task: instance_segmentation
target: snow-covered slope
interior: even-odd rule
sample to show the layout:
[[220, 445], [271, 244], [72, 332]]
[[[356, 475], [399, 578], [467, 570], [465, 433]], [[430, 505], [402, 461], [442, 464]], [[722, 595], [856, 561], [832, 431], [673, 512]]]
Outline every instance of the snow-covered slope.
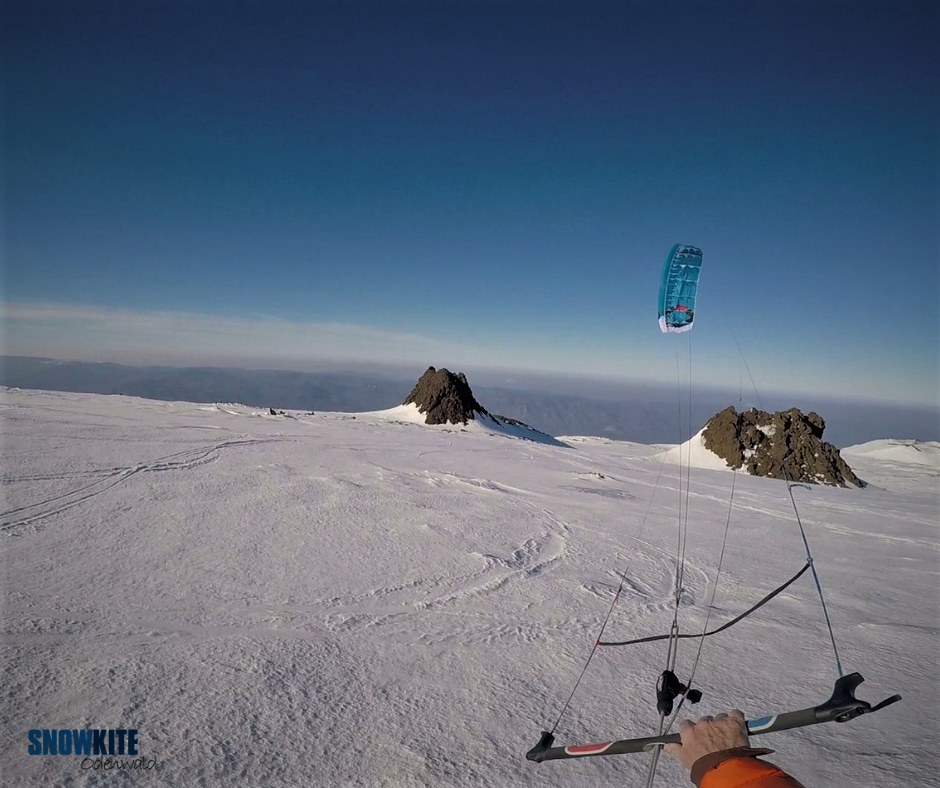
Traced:
[[845, 456], [863, 457], [889, 461], [895, 463], [906, 463], [929, 466], [933, 468], [940, 468], [940, 442], [933, 441], [923, 442], [912, 440], [879, 440], [844, 448], [841, 453]]
[[[606, 633], [612, 640], [666, 633], [672, 618], [680, 466], [662, 463], [655, 448], [599, 439], [570, 439], [568, 448], [512, 439], [485, 429], [428, 428], [388, 414], [271, 414], [239, 405], [210, 406], [91, 395], [6, 391], [0, 393], [4, 445], [0, 526], [3, 650], [0, 780], [4, 786], [93, 785], [228, 786], [626, 786], [645, 780], [648, 755], [532, 765], [523, 755], [554, 722], [590, 651], [628, 559], [631, 571]], [[844, 666], [867, 677], [859, 696], [874, 701], [899, 691], [905, 701], [845, 725], [824, 725], [756, 739], [808, 786], [896, 788], [932, 784], [939, 763], [931, 745], [938, 732], [937, 487], [931, 468], [909, 464], [864, 491], [832, 488], [794, 489], [824, 583]], [[806, 576], [754, 615], [705, 644], [695, 683], [706, 693], [694, 715], [740, 707], [750, 716], [820, 704], [830, 693], [836, 670], [812, 584]], [[730, 538], [711, 623], [725, 622], [792, 575], [805, 561], [784, 484], [737, 475]], [[656, 723], [655, 690], [666, 649], [660, 644], [599, 651], [557, 731], [561, 743], [651, 734]], [[691, 473], [681, 629], [691, 633], [702, 625], [727, 512], [732, 475], [699, 468]], [[138, 728], [141, 754], [157, 762], [149, 775], [82, 770], [80, 756], [28, 756], [29, 729]], [[688, 785], [678, 765], [664, 758], [656, 785]], [[683, 640], [677, 667], [688, 671], [696, 645]], [[870, 471], [888, 467], [869, 457]]]
[[668, 449], [656, 458], [662, 461], [673, 464], [702, 469], [729, 471], [733, 470], [728, 466], [726, 461], [705, 447], [703, 436], [704, 428], [686, 442]]
[[414, 402], [385, 410], [360, 414], [361, 418], [384, 422], [401, 422], [420, 425], [441, 432], [465, 432], [502, 435], [554, 446], [566, 446], [562, 441], [519, 422], [478, 412], [464, 424], [455, 424], [427, 425], [425, 416]]

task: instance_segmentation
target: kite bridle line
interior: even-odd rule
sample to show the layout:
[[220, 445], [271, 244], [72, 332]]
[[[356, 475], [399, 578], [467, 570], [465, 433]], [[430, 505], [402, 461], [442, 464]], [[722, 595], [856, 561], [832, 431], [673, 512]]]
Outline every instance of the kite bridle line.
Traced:
[[[687, 698], [694, 703], [701, 699], [701, 692], [691, 688], [700, 659], [705, 638], [708, 634], [708, 626], [713, 608], [726, 549], [730, 526], [736, 479], [736, 468], [732, 476], [732, 483], [727, 514], [722, 543], [715, 575], [707, 608], [705, 620], [699, 639], [699, 643], [687, 683], [684, 687], [672, 675], [673, 680], [681, 694], [679, 701], [664, 730], [668, 734], [676, 720], [684, 702]], [[663, 747], [654, 745], [653, 754], [647, 778], [647, 788], [652, 788], [655, 777], [655, 773]], [[665, 717], [661, 713], [660, 734], [664, 732], [662, 728]], [[676, 649], [681, 636], [676, 632]], [[690, 433], [691, 431], [691, 415], [690, 417]], [[667, 677], [665, 673], [661, 681]]]
[[[597, 637], [574, 686], [549, 733], [550, 735], [554, 733], [568, 708], [598, 648], [601, 644], [601, 639], [625, 585], [633, 559], [634, 554], [631, 552], [624, 570], [621, 574], [618, 588], [612, 600]], [[634, 540], [640, 541], [644, 535], [655, 495], [655, 491], [659, 485], [665, 465], [666, 456], [664, 452], [660, 465], [655, 485], [651, 496], [638, 533]]]
[[[786, 468], [786, 456], [783, 457], [782, 468], [789, 497], [799, 529], [806, 553], [807, 563], [810, 567], [821, 604], [822, 610], [828, 630], [836, 664], [837, 674], [840, 678], [844, 674], [833, 629], [825, 600], [821, 583], [817, 572], [807, 536], [798, 509], [793, 493], [793, 485]], [[754, 391], [759, 407], [763, 410], [763, 402], [740, 344], [733, 330], [729, 330], [735, 343]]]
[[[737, 469], [734, 469], [727, 518], [711, 596], [697, 651], [687, 683], [683, 685], [676, 677], [671, 666], [662, 674], [657, 694], [660, 717], [659, 734], [669, 733], [686, 699], [694, 703], [701, 699], [701, 692], [692, 688], [694, 678], [701, 655], [705, 637], [716, 632], [708, 633], [708, 625], [721, 572], [728, 537]], [[805, 572], [807, 568], [811, 569], [829, 634], [839, 679], [844, 675], [831, 622], [826, 605], [820, 580], [816, 571], [808, 540], [792, 490], [793, 486], [786, 468], [786, 457], [784, 457], [782, 468], [792, 509], [799, 528], [806, 553], [807, 562], [801, 570], [789, 581], [765, 597], [755, 606], [717, 630], [726, 629], [760, 607], [787, 587]], [[677, 593], [675, 613], [669, 636], [670, 650], [674, 661], [680, 637], [677, 624], [680, 587], [677, 583]], [[662, 745], [652, 745], [653, 755], [648, 772], [646, 788], [653, 788], [656, 770], [662, 749]], [[741, 347], [732, 329], [732, 334], [759, 405], [763, 411], [763, 403]], [[689, 438], [691, 442], [691, 406], [692, 388], [691, 365], [691, 333], [689, 339]], [[688, 501], [691, 471], [691, 448], [690, 444], [686, 494], [686, 529], [689, 509]], [[665, 717], [672, 709], [672, 701], [678, 697], [679, 701], [664, 731]], [[684, 575], [685, 541], [684, 536], [680, 542], [682, 547], [679, 560]], [[667, 691], [662, 688], [666, 681], [672, 682]], [[680, 489], [681, 485], [681, 452], [680, 448]]]
[[[668, 640], [666, 667], [659, 677], [656, 688], [659, 717], [658, 735], [668, 734], [686, 697], [694, 703], [701, 699], [701, 692], [692, 689], [692, 678], [685, 684], [681, 683], [676, 674], [680, 635], [678, 619], [685, 574], [685, 563], [690, 505], [692, 433], [692, 355], [691, 332], [687, 332], [688, 380], [688, 428], [684, 435], [689, 442], [686, 454], [685, 481], [685, 494], [683, 499], [683, 446], [686, 442], [683, 438], [682, 402], [683, 398], [682, 379], [678, 345], [675, 349], [677, 385], [679, 470], [678, 475], [678, 532], [676, 558], [675, 602]], [[661, 747], [653, 747], [647, 775], [646, 788], [653, 788], [656, 772], [661, 754]], [[673, 711], [673, 703], [678, 696], [681, 701]], [[725, 554], [723, 542], [721, 554]]]
[[[682, 397], [678, 350], [676, 350], [676, 360], [679, 412], [679, 429], [680, 433], [679, 448], [680, 458], [678, 482], [679, 502], [679, 531], [677, 547], [677, 565], [675, 589], [676, 604], [673, 622], [673, 630], [670, 635], [655, 638], [670, 640], [667, 662], [667, 668], [670, 672], [674, 666], [674, 653], [677, 642], [682, 637], [678, 632], [676, 620], [680, 596], [683, 567], [680, 557], [684, 557], [684, 533], [682, 515], [682, 466], [681, 462], [682, 450], [682, 420], [681, 405]], [[601, 640], [625, 585], [635, 553], [630, 553], [624, 569], [620, 576], [620, 582], [602, 623], [597, 637], [574, 684], [551, 729], [542, 735], [552, 736], [563, 718], [599, 647], [606, 644]], [[666, 461], [666, 453], [663, 452], [657, 476], [636, 540], [640, 541], [645, 533], [656, 492], [659, 488]], [[659, 734], [662, 734], [665, 716], [661, 714]], [[691, 429], [691, 385], [690, 396], [689, 424]], [[651, 771], [655, 769], [655, 760], [659, 757], [654, 754], [654, 762], [651, 766]], [[688, 507], [688, 491], [686, 497], [686, 523]]]
[[[809, 569], [812, 573], [832, 646], [838, 675], [830, 699], [815, 707], [777, 713], [745, 722], [749, 735], [758, 735], [828, 722], [846, 722], [864, 714], [876, 712], [902, 699], [897, 693], [874, 705], [855, 697], [855, 689], [865, 680], [860, 673], [844, 674], [827, 606], [806, 533], [792, 490], [794, 485], [783, 461], [783, 474], [791, 504], [806, 552], [806, 563], [796, 574], [743, 613], [712, 631], [707, 631], [727, 542], [736, 471], [733, 476], [729, 507], [716, 574], [702, 632], [698, 635], [678, 633], [677, 616], [683, 570], [685, 541], [681, 510], [682, 458], [680, 441], [679, 455], [680, 529], [677, 558], [676, 608], [669, 634], [617, 642], [601, 640], [628, 573], [632, 555], [621, 577], [620, 585], [587, 661], [552, 730], [543, 732], [538, 744], [526, 754], [527, 759], [536, 762], [547, 760], [592, 757], [653, 751], [646, 786], [651, 788], [662, 747], [666, 744], [680, 742], [679, 734], [669, 734], [686, 698], [695, 703], [702, 695], [690, 688], [700, 659], [705, 637], [724, 631], [764, 605], [796, 581]], [[554, 747], [554, 732], [571, 701], [597, 649], [602, 646], [630, 645], [668, 639], [670, 644], [666, 663], [674, 665], [678, 640], [698, 637], [699, 643], [687, 685], [680, 684], [671, 668], [666, 668], [660, 682], [670, 673], [680, 690], [672, 696], [680, 699], [667, 724], [667, 714], [660, 705], [659, 735], [600, 743]], [[763, 403], [741, 347], [731, 331], [759, 405], [763, 410]], [[663, 471], [662, 463], [641, 530], [645, 528], [651, 505]], [[685, 520], [687, 526], [689, 486], [687, 481]], [[690, 375], [689, 418], [691, 439], [691, 379]], [[690, 445], [689, 478], [691, 466], [691, 449]], [[691, 371], [691, 345], [689, 349]]]

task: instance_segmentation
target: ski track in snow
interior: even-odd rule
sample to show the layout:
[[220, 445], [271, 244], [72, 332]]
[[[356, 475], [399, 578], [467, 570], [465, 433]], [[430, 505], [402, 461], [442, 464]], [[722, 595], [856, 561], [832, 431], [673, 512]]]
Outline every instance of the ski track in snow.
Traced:
[[507, 583], [520, 581], [532, 578], [542, 573], [564, 557], [566, 541], [557, 534], [543, 534], [540, 538], [528, 539], [507, 558], [487, 554], [479, 555], [485, 564], [479, 572], [462, 578], [458, 583], [459, 589], [430, 600], [412, 603], [419, 609], [434, 609], [470, 597], [485, 595], [499, 590]]
[[[2, 471], [2, 530], [8, 580], [3, 611], [5, 725], [0, 734], [3, 785], [170, 785], [479, 786], [616, 786], [641, 782], [649, 759], [635, 756], [533, 766], [523, 758], [572, 688], [623, 578], [623, 589], [604, 636], [608, 641], [668, 633], [675, 605], [678, 469], [656, 459], [662, 448], [594, 439], [566, 439], [572, 448], [542, 445], [476, 431], [433, 429], [372, 414], [271, 414], [241, 405], [198, 405], [72, 394], [3, 391], [0, 406], [10, 427]], [[938, 767], [925, 732], [938, 729], [935, 665], [938, 611], [923, 602], [937, 593], [936, 471], [864, 457], [865, 469], [883, 485], [865, 490], [793, 490], [820, 567], [845, 665], [867, 676], [859, 696], [875, 701], [898, 690], [906, 701], [862, 720], [759, 739], [807, 785], [854, 788], [876, 775], [881, 788], [929, 784]], [[696, 682], [707, 694], [699, 714], [740, 706], [753, 716], [822, 702], [831, 690], [831, 659], [812, 584], [805, 578], [732, 630], [706, 642]], [[805, 559], [784, 484], [738, 476], [727, 555], [710, 627], [735, 616], [797, 570]], [[600, 650], [558, 732], [570, 743], [650, 733], [655, 723], [654, 692], [665, 645]], [[689, 542], [681, 592], [681, 631], [699, 632], [708, 608], [732, 474], [693, 468], [688, 499]], [[30, 727], [139, 727], [145, 754], [159, 759], [155, 775], [87, 774], [72, 757], [26, 758], [25, 733]], [[664, 758], [657, 785], [683, 784], [688, 778]], [[151, 447], [172, 442], [186, 447], [148, 460]], [[697, 645], [687, 640], [679, 651], [683, 670]]]
[[63, 494], [0, 512], [0, 518], [18, 517], [0, 520], [0, 533], [9, 534], [22, 527], [34, 524], [59, 514], [99, 496], [136, 475], [142, 473], [173, 471], [188, 471], [216, 461], [224, 449], [270, 442], [266, 440], [245, 439], [224, 441], [208, 447], [190, 449], [168, 455], [132, 466], [90, 470], [73, 473], [16, 476], [4, 474], [0, 482], [5, 485], [25, 481], [30, 482], [97, 477], [103, 477]]

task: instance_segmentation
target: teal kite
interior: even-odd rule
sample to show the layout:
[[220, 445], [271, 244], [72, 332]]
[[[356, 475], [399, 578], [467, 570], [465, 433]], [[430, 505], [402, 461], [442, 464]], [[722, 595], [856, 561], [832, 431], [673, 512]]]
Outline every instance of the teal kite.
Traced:
[[664, 333], [684, 332], [691, 330], [695, 315], [695, 305], [699, 279], [702, 263], [702, 251], [695, 247], [682, 244], [675, 244], [667, 256], [663, 268], [659, 292], [658, 309], [659, 326]]

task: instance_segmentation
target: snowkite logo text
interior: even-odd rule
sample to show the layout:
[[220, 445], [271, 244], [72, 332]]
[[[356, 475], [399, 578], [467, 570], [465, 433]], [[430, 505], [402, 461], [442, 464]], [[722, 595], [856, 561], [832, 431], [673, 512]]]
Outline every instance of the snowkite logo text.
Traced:
[[72, 755], [138, 755], [138, 729], [105, 730], [33, 729], [28, 732], [29, 745], [28, 752], [32, 755]]
[[81, 763], [81, 769], [106, 770], [150, 770], [156, 766], [156, 759], [138, 758], [134, 760], [109, 757], [100, 757], [94, 758], [89, 756], [138, 756], [138, 729], [106, 729], [102, 730], [82, 729], [33, 729], [28, 732], [28, 754], [33, 755], [85, 755]]

